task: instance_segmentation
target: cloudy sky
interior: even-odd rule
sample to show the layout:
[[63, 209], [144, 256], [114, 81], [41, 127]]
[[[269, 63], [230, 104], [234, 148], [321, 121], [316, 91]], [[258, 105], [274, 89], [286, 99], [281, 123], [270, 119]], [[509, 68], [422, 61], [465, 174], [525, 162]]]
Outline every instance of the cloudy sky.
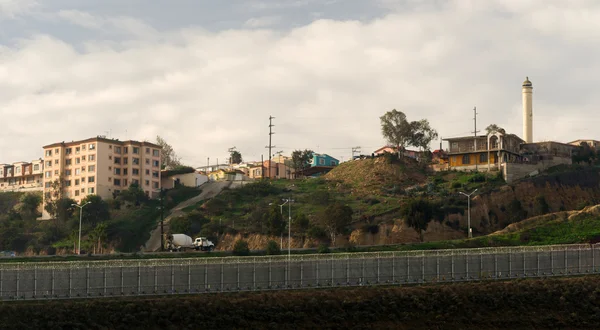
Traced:
[[186, 164], [199, 166], [227, 158], [227, 149], [235, 145], [247, 161], [267, 157], [269, 115], [274, 116], [273, 152], [308, 148], [348, 160], [353, 146], [362, 146], [362, 153], [370, 153], [385, 142], [381, 136], [379, 116], [394, 108], [405, 112], [409, 120], [428, 119], [442, 137], [463, 136], [473, 130], [473, 106], [477, 106], [479, 127], [494, 123], [522, 136], [521, 84], [527, 75], [534, 84], [534, 140], [570, 141], [580, 138], [600, 138], [598, 78], [600, 71], [600, 1], [594, 0], [268, 0], [0, 0], [0, 164], [42, 157], [42, 145], [103, 135], [121, 139], [155, 140], [158, 134], [171, 143]]

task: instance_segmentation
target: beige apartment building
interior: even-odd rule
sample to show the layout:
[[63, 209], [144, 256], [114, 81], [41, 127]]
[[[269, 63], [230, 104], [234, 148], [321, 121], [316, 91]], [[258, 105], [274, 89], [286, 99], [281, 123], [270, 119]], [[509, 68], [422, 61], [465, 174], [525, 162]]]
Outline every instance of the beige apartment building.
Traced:
[[0, 192], [17, 191], [27, 192], [30, 191], [43, 191], [43, 161], [41, 159], [30, 162], [18, 162], [10, 164], [0, 164]]
[[74, 199], [79, 203], [86, 196], [92, 194], [98, 195], [104, 199], [113, 198], [114, 194], [126, 189], [132, 184], [138, 184], [148, 196], [156, 197], [161, 186], [160, 184], [161, 146], [152, 143], [133, 141], [121, 141], [101, 136], [79, 141], [56, 143], [44, 146], [44, 196], [52, 190], [52, 183], [61, 179], [64, 196]]

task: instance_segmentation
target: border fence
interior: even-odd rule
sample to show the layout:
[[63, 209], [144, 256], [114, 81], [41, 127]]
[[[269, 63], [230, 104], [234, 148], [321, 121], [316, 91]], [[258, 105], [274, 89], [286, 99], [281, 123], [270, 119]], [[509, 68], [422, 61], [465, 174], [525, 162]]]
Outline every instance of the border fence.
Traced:
[[600, 272], [599, 261], [599, 250], [596, 245], [582, 244], [578, 245], [565, 245], [417, 251], [398, 252], [343, 253], [308, 255], [250, 257], [200, 258], [52, 262], [0, 263], [0, 300], [63, 299], [70, 298], [153, 295], [272, 290], [329, 287], [379, 285], [393, 285], [509, 279], [533, 277], [580, 275]]

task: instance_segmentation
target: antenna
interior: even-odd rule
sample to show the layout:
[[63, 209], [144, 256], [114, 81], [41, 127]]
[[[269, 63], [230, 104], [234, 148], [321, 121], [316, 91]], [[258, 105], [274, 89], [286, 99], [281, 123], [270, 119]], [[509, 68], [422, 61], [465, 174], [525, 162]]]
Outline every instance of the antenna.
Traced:
[[475, 170], [478, 171], [477, 146], [477, 133], [479, 132], [477, 129], [477, 114], [476, 107], [473, 108], [474, 115], [474, 119], [473, 117], [474, 123], [474, 132], [473, 130], [474, 136], [474, 142], [475, 160]]

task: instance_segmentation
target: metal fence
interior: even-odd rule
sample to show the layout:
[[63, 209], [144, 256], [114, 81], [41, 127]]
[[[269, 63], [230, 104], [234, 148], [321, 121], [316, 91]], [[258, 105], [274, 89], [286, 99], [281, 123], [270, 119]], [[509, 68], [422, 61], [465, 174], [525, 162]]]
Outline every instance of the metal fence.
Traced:
[[348, 286], [416, 284], [420, 283], [510, 279], [514, 278], [560, 276], [595, 273], [600, 272], [597, 245], [571, 245], [418, 251], [331, 254], [255, 257], [202, 258], [55, 262], [0, 263], [0, 300], [45, 299], [150, 295], [270, 290]]

